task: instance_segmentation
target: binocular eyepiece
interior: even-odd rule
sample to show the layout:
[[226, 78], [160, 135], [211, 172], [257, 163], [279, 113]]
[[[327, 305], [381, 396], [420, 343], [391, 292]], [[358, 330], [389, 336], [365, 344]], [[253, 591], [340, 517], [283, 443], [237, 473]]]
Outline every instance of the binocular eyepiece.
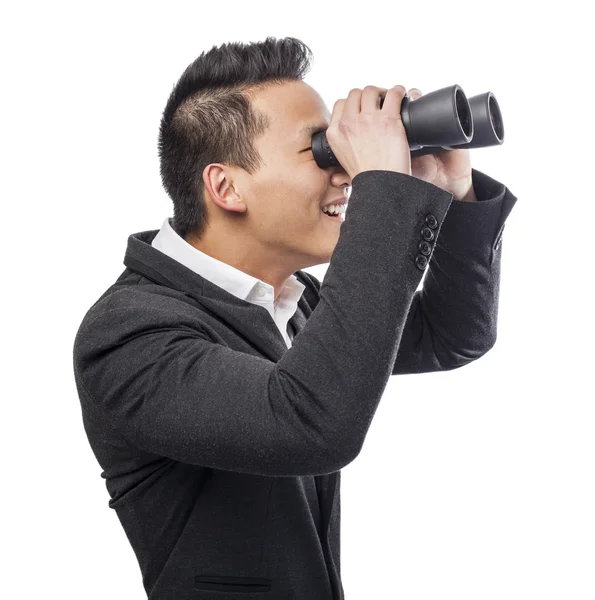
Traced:
[[[472, 97], [468, 99], [460, 86], [456, 84], [423, 95], [414, 101], [408, 96], [404, 96], [401, 105], [400, 114], [406, 133], [412, 157], [439, 152], [443, 150], [466, 149], [484, 147], [503, 144], [504, 138], [504, 128], [500, 109], [494, 95], [490, 91]], [[314, 133], [311, 140], [312, 152], [319, 167], [328, 168], [340, 164], [327, 141], [326, 131]], [[383, 105], [385, 98], [380, 98], [380, 109]]]

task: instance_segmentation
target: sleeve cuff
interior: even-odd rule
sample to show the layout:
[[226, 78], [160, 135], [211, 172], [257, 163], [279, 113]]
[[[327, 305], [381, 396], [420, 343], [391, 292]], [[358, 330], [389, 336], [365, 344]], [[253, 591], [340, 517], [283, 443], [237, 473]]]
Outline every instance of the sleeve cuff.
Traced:
[[467, 245], [471, 247], [489, 240], [494, 251], [499, 249], [503, 230], [508, 216], [517, 201], [517, 197], [512, 194], [504, 184], [476, 169], [472, 169], [472, 182], [477, 200], [472, 202], [453, 199], [443, 225], [444, 235], [440, 234], [444, 240]]

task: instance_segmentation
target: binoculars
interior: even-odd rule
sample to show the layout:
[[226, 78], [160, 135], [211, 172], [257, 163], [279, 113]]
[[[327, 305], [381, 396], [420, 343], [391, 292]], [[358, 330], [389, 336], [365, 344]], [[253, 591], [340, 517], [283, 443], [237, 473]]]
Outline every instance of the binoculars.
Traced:
[[[456, 84], [423, 95], [414, 101], [408, 96], [404, 96], [401, 104], [400, 113], [407, 137], [412, 157], [448, 150], [477, 148], [503, 144], [504, 138], [504, 128], [500, 109], [494, 95], [488, 92], [467, 98], [461, 86]], [[326, 132], [322, 131], [314, 134], [311, 139], [312, 152], [319, 167], [324, 168], [340, 165], [328, 143]], [[384, 102], [383, 96], [379, 104], [381, 109]]]

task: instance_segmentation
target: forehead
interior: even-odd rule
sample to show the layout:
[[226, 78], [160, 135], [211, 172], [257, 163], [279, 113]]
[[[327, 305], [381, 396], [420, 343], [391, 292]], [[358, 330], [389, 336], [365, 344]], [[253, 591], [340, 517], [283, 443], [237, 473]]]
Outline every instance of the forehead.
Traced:
[[278, 139], [295, 140], [308, 140], [314, 132], [327, 128], [330, 121], [330, 114], [324, 102], [318, 93], [310, 86], [302, 81], [293, 81], [267, 87], [256, 95], [253, 100], [255, 107], [265, 113], [271, 120], [270, 134]]

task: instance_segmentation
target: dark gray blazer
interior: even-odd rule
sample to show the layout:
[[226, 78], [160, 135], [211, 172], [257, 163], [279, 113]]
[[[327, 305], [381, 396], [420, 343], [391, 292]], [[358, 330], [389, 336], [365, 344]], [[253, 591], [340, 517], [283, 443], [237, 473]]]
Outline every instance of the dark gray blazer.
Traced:
[[[391, 171], [373, 170], [360, 173], [353, 180], [348, 212], [322, 284], [303, 270], [294, 274], [307, 287], [289, 324], [296, 334], [289, 349], [266, 308], [237, 298], [151, 246], [156, 229], [129, 235], [124, 261], [126, 269], [85, 314], [74, 341], [73, 362], [84, 427], [110, 494], [109, 506], [115, 510], [138, 559], [149, 600], [340, 600], [344, 598], [340, 575], [340, 470], [358, 456], [390, 376], [456, 369], [484, 355], [496, 341], [502, 230], [516, 199], [503, 184], [474, 169], [472, 178], [479, 202], [455, 201], [450, 193], [414, 177]], [[427, 270], [423, 288], [415, 292]]]

